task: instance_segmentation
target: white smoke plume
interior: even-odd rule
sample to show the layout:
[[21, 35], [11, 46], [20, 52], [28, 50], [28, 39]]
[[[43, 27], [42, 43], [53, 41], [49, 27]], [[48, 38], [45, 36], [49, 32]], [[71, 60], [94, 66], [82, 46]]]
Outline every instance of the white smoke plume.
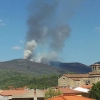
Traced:
[[58, 54], [56, 52], [52, 51], [51, 53], [45, 53], [47, 52], [44, 53], [43, 51], [43, 54], [38, 54], [37, 59], [36, 57], [36, 62], [40, 62], [44, 63], [49, 64], [50, 61], [53, 61], [58, 60]]
[[32, 52], [36, 49], [37, 45], [38, 44], [34, 41], [36, 40], [31, 40], [33, 41], [28, 41], [26, 44], [24, 52], [24, 59], [30, 59], [32, 56]]
[[[26, 44], [24, 54], [24, 58], [26, 59], [30, 59], [34, 58], [34, 60], [38, 62], [47, 63], [53, 60], [58, 60], [59, 58], [59, 54], [62, 50], [64, 46], [64, 43], [66, 39], [69, 35], [71, 30], [68, 24], [66, 24], [68, 19], [72, 16], [73, 13], [72, 10], [77, 3], [75, 3], [81, 0], [78, 0], [44, 0], [33, 0], [29, 6], [28, 5], [29, 17], [27, 21], [28, 26], [28, 30], [26, 36]], [[34, 52], [37, 51], [39, 52]], [[37, 50], [38, 49], [40, 50]]]

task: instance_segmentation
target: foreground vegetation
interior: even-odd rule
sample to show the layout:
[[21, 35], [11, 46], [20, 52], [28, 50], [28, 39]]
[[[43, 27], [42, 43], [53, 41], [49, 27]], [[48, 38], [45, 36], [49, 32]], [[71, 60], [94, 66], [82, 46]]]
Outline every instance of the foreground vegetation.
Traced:
[[95, 84], [93, 84], [92, 89], [90, 91], [90, 97], [97, 100], [100, 100], [100, 81]]
[[45, 94], [44, 99], [45, 97], [45, 100], [47, 100], [49, 98], [51, 98], [55, 96], [61, 95], [63, 93], [58, 89], [59, 90], [55, 90], [51, 88], [49, 88]]
[[24, 74], [16, 72], [7, 71], [5, 75], [5, 72], [4, 72], [0, 70], [0, 89], [8, 89], [8, 86], [13, 86], [14, 88], [18, 88], [27, 86], [28, 88], [32, 88], [36, 89], [34, 88], [43, 89], [48, 88], [53, 86], [57, 86], [58, 79], [58, 75], [48, 75], [50, 76], [46, 75], [40, 76], [35, 76], [27, 74]]

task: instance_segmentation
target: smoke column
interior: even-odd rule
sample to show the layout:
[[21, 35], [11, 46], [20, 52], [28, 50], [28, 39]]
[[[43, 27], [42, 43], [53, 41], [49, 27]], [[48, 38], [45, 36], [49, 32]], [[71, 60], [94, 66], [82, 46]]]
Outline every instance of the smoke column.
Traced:
[[[71, 30], [67, 23], [67, 21], [73, 14], [72, 10], [72, 6], [75, 5], [75, 1], [69, 0], [33, 0], [29, 6], [28, 5], [29, 17], [27, 21], [28, 29], [26, 36], [26, 41], [24, 53], [24, 58], [27, 59], [33, 59], [38, 62], [47, 63], [50, 61], [54, 60], [58, 60], [59, 58], [59, 54], [63, 48], [64, 44], [65, 41], [67, 37], [68, 37]], [[74, 5], [73, 3], [74, 2]], [[37, 51], [39, 52], [36, 52]]]
[[32, 57], [32, 55], [33, 49], [34, 51], [37, 46], [37, 42], [36, 44], [35, 40], [33, 40], [31, 41], [26, 43], [24, 54], [24, 58], [27, 59], [31, 59]]

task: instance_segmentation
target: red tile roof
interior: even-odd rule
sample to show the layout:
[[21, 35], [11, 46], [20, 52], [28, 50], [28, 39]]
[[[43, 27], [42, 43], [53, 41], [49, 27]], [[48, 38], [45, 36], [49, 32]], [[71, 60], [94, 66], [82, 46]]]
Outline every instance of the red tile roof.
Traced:
[[23, 94], [27, 92], [27, 90], [3, 90], [0, 94], [0, 95], [7, 96], [18, 95]]
[[70, 96], [59, 96], [47, 99], [50, 100], [96, 100], [94, 99], [88, 98], [80, 96], [72, 95], [68, 95]]
[[66, 88], [59, 88], [60, 91], [64, 94], [64, 93], [69, 94], [75, 94], [80, 93], [82, 92], [78, 91], [65, 87]]
[[90, 89], [92, 88], [92, 85], [83, 85], [79, 87]]

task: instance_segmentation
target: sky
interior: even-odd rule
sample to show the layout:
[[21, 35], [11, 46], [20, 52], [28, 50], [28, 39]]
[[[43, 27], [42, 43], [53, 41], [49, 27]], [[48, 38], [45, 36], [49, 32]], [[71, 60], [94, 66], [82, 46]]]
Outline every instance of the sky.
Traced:
[[[71, 6], [67, 5], [66, 6], [65, 10], [64, 8], [64, 13], [67, 12], [69, 13], [68, 17], [62, 17], [62, 22], [67, 23], [68, 26], [70, 27], [71, 31], [69, 35], [64, 42], [64, 45], [62, 49], [59, 53], [59, 55], [60, 61], [65, 62], [79, 62], [88, 65], [90, 65], [96, 62], [100, 61], [100, 0], [71, 0], [70, 5]], [[23, 58], [23, 54], [25, 46], [26, 38], [26, 33], [28, 30], [27, 20], [29, 16], [29, 12], [27, 8], [29, 7], [29, 5], [32, 1], [30, 0], [0, 0], [0, 61], [7, 61], [9, 60]], [[62, 2], [62, 3], [57, 9], [57, 11], [61, 10], [63, 3], [62, 0], [59, 1]], [[34, 3], [41, 0], [33, 0], [33, 3]], [[48, 0], [49, 3], [54, 0]], [[62, 14], [59, 16], [64, 16], [62, 11]], [[70, 8], [68, 9], [67, 10], [67, 6]], [[64, 0], [65, 1], [69, 1], [69, 0]], [[36, 51], [39, 52], [39, 50]]]

